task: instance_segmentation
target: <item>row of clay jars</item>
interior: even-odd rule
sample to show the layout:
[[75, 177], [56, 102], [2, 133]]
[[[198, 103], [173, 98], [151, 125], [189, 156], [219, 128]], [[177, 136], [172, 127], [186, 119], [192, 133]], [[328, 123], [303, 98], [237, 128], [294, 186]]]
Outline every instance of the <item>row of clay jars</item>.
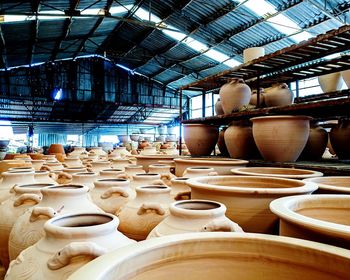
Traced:
[[338, 158], [343, 159], [350, 159], [350, 146], [348, 142], [350, 138], [350, 120], [345, 118], [338, 121], [338, 125], [332, 128], [329, 135], [330, 137], [330, 141], [331, 145], [338, 157]]
[[328, 132], [323, 128], [316, 123], [311, 122], [310, 125], [310, 131], [308, 139], [305, 147], [302, 152], [300, 156], [300, 159], [309, 160], [320, 160], [327, 146], [328, 138]]
[[[294, 95], [292, 91], [288, 88], [287, 84], [283, 83], [279, 84], [276, 84], [269, 88], [262, 89], [260, 90], [259, 103], [260, 107], [265, 107], [286, 106], [292, 104], [293, 102]], [[252, 95], [251, 97], [250, 104], [257, 106], [257, 95], [256, 90]]]

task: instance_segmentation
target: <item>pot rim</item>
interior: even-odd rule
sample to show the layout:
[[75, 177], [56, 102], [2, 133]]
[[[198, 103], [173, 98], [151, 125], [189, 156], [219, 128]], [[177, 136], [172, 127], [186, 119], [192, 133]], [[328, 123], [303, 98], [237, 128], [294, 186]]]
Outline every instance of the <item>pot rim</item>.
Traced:
[[[317, 177], [322, 177], [324, 173], [320, 172], [306, 169], [291, 168], [273, 167], [243, 167], [241, 168], [231, 169], [231, 172], [235, 174], [242, 175], [258, 176], [262, 176], [282, 178], [297, 179], [301, 179]], [[248, 170], [253, 170], [251, 169], [274, 170], [283, 170], [298, 171], [308, 173], [306, 174], [285, 174], [265, 173], [251, 172]]]
[[35, 174], [35, 170], [33, 169], [31, 170], [12, 170], [6, 171], [2, 173], [2, 176], [7, 177], [14, 177], [22, 175], [33, 175]]
[[99, 187], [115, 187], [113, 186], [120, 187], [130, 187], [130, 182], [128, 179], [116, 178], [106, 178], [104, 179], [99, 179], [93, 182], [94, 186], [98, 188]]
[[14, 192], [18, 194], [27, 193], [40, 193], [43, 188], [45, 188], [55, 186], [55, 184], [51, 183], [33, 183], [31, 184], [27, 184], [15, 185], [13, 188]]
[[338, 236], [344, 236], [344, 234], [349, 235], [350, 233], [350, 226], [321, 220], [313, 218], [297, 213], [291, 209], [292, 204], [297, 203], [299, 206], [301, 202], [317, 200], [320, 201], [349, 201], [350, 206], [350, 197], [347, 195], [341, 195], [333, 194], [329, 195], [325, 194], [317, 194], [315, 195], [298, 195], [286, 197], [279, 198], [274, 200], [270, 203], [270, 210], [281, 219], [283, 219], [294, 224], [301, 225], [306, 228], [314, 231], [317, 230], [321, 230], [326, 233]]
[[308, 116], [302, 115], [274, 115], [270, 116], [262, 116], [250, 118], [251, 121], [257, 121], [269, 119], [275, 120], [273, 119], [298, 119], [309, 120], [309, 121], [313, 119], [313, 118]]
[[70, 196], [87, 194], [89, 192], [89, 188], [87, 186], [80, 184], [76, 184], [72, 183], [70, 184], [56, 185], [49, 187], [41, 189], [41, 193], [45, 196], [59, 193], [61, 195]]
[[177, 157], [179, 157], [179, 155], [166, 155], [162, 154], [150, 155], [143, 155], [139, 154], [141, 155], [135, 155], [133, 156], [137, 159], [159, 159], [157, 158], [162, 159], [173, 159]]
[[[228, 175], [224, 176], [209, 176], [193, 178], [189, 179], [186, 183], [192, 188], [202, 189], [219, 192], [226, 193], [232, 193], [255, 194], [259, 194], [263, 195], [270, 194], [302, 194], [310, 192], [310, 193], [314, 192], [318, 188], [316, 183], [310, 182], [304, 182], [300, 180], [281, 178], [262, 176], [245, 176]], [[198, 180], [214, 180], [227, 179], [242, 180], [247, 179], [252, 181], [261, 182], [265, 180], [271, 180], [275, 182], [280, 182], [282, 186], [285, 182], [295, 183], [303, 183], [305, 184], [294, 187], [276, 188], [267, 188], [245, 187], [234, 186], [224, 185], [215, 185], [207, 183], [198, 182]]]
[[95, 172], [89, 172], [85, 171], [87, 172], [78, 172], [73, 174], [72, 176], [75, 177], [82, 177], [93, 176], [97, 176], [99, 175]]
[[169, 193], [170, 195], [171, 188], [165, 185], [154, 185], [148, 184], [150, 185], [145, 185], [136, 187], [135, 189], [137, 193], [150, 194], [165, 194]]
[[[194, 199], [190, 199], [192, 200], [184, 200], [178, 201], [171, 203], [169, 209], [171, 214], [177, 216], [190, 216], [194, 218], [198, 218], [199, 219], [209, 217], [216, 217], [220, 216], [225, 215], [226, 210], [226, 206], [222, 203], [210, 200]], [[210, 209], [188, 209], [179, 207], [180, 204], [206, 204], [214, 206], [216, 206]]]
[[185, 157], [181, 158], [177, 157], [178, 158], [174, 158], [175, 163], [193, 163], [197, 164], [197, 163], [201, 164], [218, 165], [234, 165], [232, 166], [238, 165], [247, 164], [250, 162], [246, 160], [235, 159], [227, 158], [221, 158], [218, 160], [217, 160], [214, 158], [203, 158], [193, 157], [195, 158], [189, 157]]
[[342, 179], [346, 178], [350, 180], [350, 176], [324, 176], [326, 177], [322, 177], [308, 178], [303, 180], [303, 181], [316, 183], [317, 184], [319, 189], [336, 191], [339, 192], [349, 193], [350, 195], [350, 187], [346, 187], [338, 186], [331, 185], [317, 182], [316, 181], [320, 179], [325, 179], [325, 180], [329, 179], [333, 179], [342, 178]]
[[174, 177], [176, 178], [172, 178], [171, 181], [171, 182], [175, 181], [176, 182], [185, 182], [189, 179], [191, 178], [188, 177]]

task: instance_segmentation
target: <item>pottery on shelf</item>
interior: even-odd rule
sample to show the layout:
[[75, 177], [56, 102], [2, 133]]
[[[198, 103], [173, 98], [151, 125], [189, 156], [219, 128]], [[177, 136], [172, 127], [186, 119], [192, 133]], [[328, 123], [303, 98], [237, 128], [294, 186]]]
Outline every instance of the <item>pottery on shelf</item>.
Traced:
[[249, 104], [251, 96], [251, 90], [249, 86], [244, 83], [243, 79], [235, 78], [230, 81], [221, 87], [219, 93], [220, 95], [221, 105], [225, 114], [229, 114], [240, 109], [241, 108]]
[[72, 175], [72, 179], [71, 184], [78, 185], [82, 185], [87, 186], [91, 191], [94, 187], [94, 182], [99, 179], [98, 174], [93, 172], [78, 172], [80, 173], [75, 173]]
[[220, 130], [218, 138], [217, 145], [221, 154], [221, 156], [225, 156], [225, 157], [229, 155], [229, 152], [228, 152], [224, 137], [225, 132], [227, 128], [228, 127], [225, 127]]
[[348, 88], [349, 90], [350, 86], [350, 70], [344, 70], [346, 71], [342, 71], [341, 73], [343, 80]]
[[159, 223], [150, 233], [147, 238], [147, 239], [169, 235], [193, 232], [241, 232], [243, 231], [240, 226], [233, 222], [225, 216], [226, 208], [223, 204], [213, 201], [193, 199], [195, 200], [187, 200], [175, 202], [170, 205], [169, 212], [169, 216]]
[[178, 235], [172, 235], [148, 240], [144, 242], [129, 246], [102, 256], [94, 261], [89, 263], [71, 276], [70, 280], [95, 279], [112, 279], [116, 280], [129, 279], [156, 280], [173, 279], [198, 279], [207, 280], [211, 279], [230, 280], [235, 279], [254, 280], [258, 279], [281, 280], [309, 279], [328, 280], [349, 279], [350, 254], [349, 250], [323, 244], [308, 241], [285, 237], [256, 234], [220, 232], [207, 232], [205, 233], [190, 233]]
[[220, 97], [215, 104], [215, 107], [214, 105], [216, 115], [223, 115], [224, 113], [221, 103]]
[[252, 48], [247, 48], [243, 50], [243, 55], [244, 63], [246, 63], [263, 56], [265, 55], [265, 51], [264, 47], [250, 47]]
[[45, 233], [44, 237], [37, 243], [21, 253], [17, 260], [12, 262], [7, 273], [7, 279], [24, 279], [43, 280], [48, 279], [52, 280], [67, 279], [72, 273], [92, 260], [106, 253], [134, 243], [134, 242], [126, 237], [117, 230], [118, 224], [118, 219], [114, 216], [109, 214], [85, 213], [73, 214], [54, 218], [45, 223], [43, 230]]
[[350, 249], [350, 224], [349, 220], [350, 210], [350, 199], [349, 195], [314, 195], [310, 196], [302, 195], [282, 198], [273, 201], [270, 205], [270, 210], [280, 218], [280, 235], [298, 238], [324, 243]]
[[219, 133], [217, 126], [202, 124], [184, 124], [184, 139], [188, 149], [192, 156], [206, 156], [211, 154], [214, 149], [218, 139]]
[[136, 187], [136, 197], [125, 205], [118, 214], [118, 217], [120, 221], [119, 230], [130, 238], [138, 241], [146, 239], [146, 238], [153, 228], [161, 222], [169, 213], [169, 206], [173, 201], [173, 200], [170, 194], [171, 189], [167, 186], [151, 185], [144, 186]]
[[305, 147], [302, 152], [300, 156], [301, 159], [311, 160], [315, 161], [321, 159], [324, 152], [327, 146], [328, 138], [328, 133], [325, 129], [318, 125], [314, 123], [310, 123], [310, 130], [308, 139]]
[[310, 117], [304, 116], [297, 116], [282, 115], [278, 116], [269, 116], [257, 117], [250, 119], [253, 123], [253, 134], [254, 140], [261, 154], [266, 161], [281, 162], [294, 162], [298, 159], [308, 140], [310, 125], [309, 126]]
[[312, 182], [317, 184], [318, 186], [318, 190], [314, 193], [323, 194], [350, 194], [350, 176], [327, 176], [325, 177], [321, 177], [306, 179], [304, 180], [307, 181]]
[[264, 90], [264, 101], [267, 107], [281, 106], [285, 106], [289, 105], [293, 103], [293, 96], [294, 98], [293, 92], [289, 89], [287, 84], [283, 83], [279, 83], [281, 84], [276, 84], [271, 87]]
[[[266, 107], [264, 94], [264, 90], [265, 89], [261, 88], [259, 90], [259, 107]], [[257, 99], [257, 90], [255, 89], [256, 90], [252, 90], [252, 93], [249, 104], [257, 107], [258, 102]]]
[[323, 92], [326, 93], [331, 92], [338, 91], [342, 88], [343, 82], [342, 77], [340, 72], [334, 72], [336, 73], [332, 73], [324, 75], [318, 77], [318, 81]]
[[135, 157], [137, 161], [137, 165], [141, 165], [146, 173], [147, 172], [149, 171], [149, 165], [153, 164], [157, 164], [159, 160], [173, 160], [173, 159], [178, 157], [178, 155], [169, 155], [161, 154], [159, 155], [136, 155]]
[[42, 199], [38, 204], [29, 211], [27, 211], [17, 219], [11, 231], [9, 239], [9, 250], [10, 260], [14, 260], [23, 250], [34, 244], [44, 236], [43, 226], [45, 222], [53, 217], [84, 212], [92, 212], [99, 213], [104, 212], [92, 202], [88, 194], [89, 189], [87, 186], [77, 185], [61, 185], [41, 189]]
[[191, 198], [190, 191], [191, 193], [191, 191], [190, 187], [186, 183], [189, 178], [185, 177], [177, 177], [172, 179], [171, 180], [171, 196], [176, 200], [187, 200]]
[[215, 176], [219, 174], [211, 167], [199, 166], [195, 166], [197, 167], [188, 167], [183, 174], [184, 177], [189, 178], [193, 178], [207, 176]]
[[226, 216], [239, 225], [247, 232], [268, 233], [277, 233], [278, 219], [269, 209], [269, 205], [271, 201], [280, 197], [302, 194], [310, 194], [317, 189], [317, 184], [310, 182], [306, 182], [298, 180], [270, 177], [249, 176], [210, 176], [190, 179], [186, 182], [191, 188], [191, 199], [202, 199], [211, 200], [223, 203], [227, 208]]
[[332, 147], [337, 155], [339, 159], [350, 159], [350, 147], [349, 143], [350, 135], [350, 119], [349, 119], [344, 118], [339, 120], [339, 122], [337, 126], [332, 128], [329, 134]]
[[238, 175], [259, 176], [276, 177], [280, 178], [297, 179], [303, 179], [323, 176], [323, 173], [316, 171], [304, 169], [290, 168], [267, 167], [242, 167], [244, 168], [231, 169], [232, 173]]

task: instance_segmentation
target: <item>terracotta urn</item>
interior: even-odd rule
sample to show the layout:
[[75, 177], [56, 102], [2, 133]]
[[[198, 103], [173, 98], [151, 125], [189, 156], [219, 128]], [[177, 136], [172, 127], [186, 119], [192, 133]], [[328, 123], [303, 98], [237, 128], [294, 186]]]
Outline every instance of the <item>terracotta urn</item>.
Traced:
[[165, 218], [166, 218], [169, 213], [169, 206], [173, 201], [170, 194], [171, 189], [167, 186], [151, 185], [136, 187], [136, 197], [125, 205], [118, 214], [118, 217], [120, 221], [119, 230], [130, 238], [138, 241], [146, 239], [151, 230]]
[[87, 154], [87, 152], [85, 148], [83, 147], [74, 147], [74, 150], [68, 155], [73, 156], [79, 156], [79, 157], [83, 154]]
[[243, 79], [233, 79], [221, 87], [219, 93], [222, 107], [225, 114], [229, 114], [234, 111], [238, 111], [242, 107], [248, 105], [251, 97], [251, 90], [249, 86], [244, 83]]
[[316, 183], [318, 186], [318, 190], [314, 193], [321, 194], [350, 194], [350, 176], [325, 176], [327, 177], [322, 177], [310, 178], [304, 180], [306, 181]]
[[216, 115], [223, 115], [224, 113], [221, 103], [220, 97], [215, 104], [214, 108], [215, 110]]
[[250, 47], [252, 48], [247, 48], [243, 50], [243, 55], [244, 63], [246, 63], [263, 56], [265, 55], [265, 51], [264, 47]]
[[190, 187], [186, 183], [189, 178], [185, 177], [177, 177], [172, 179], [171, 180], [171, 196], [176, 200], [187, 200], [191, 198], [191, 191]]
[[143, 140], [141, 141], [140, 142], [138, 148], [140, 149], [144, 149], [146, 147], [150, 146], [150, 144], [147, 140]]
[[215, 176], [219, 174], [214, 170], [214, 168], [202, 166], [197, 166], [195, 167], [188, 167], [183, 174], [183, 176], [189, 178], [193, 178], [207, 176]]
[[157, 153], [157, 147], [151, 146], [147, 146], [143, 148], [140, 153], [142, 155], [156, 155]]
[[82, 162], [79, 157], [80, 156], [69, 156], [64, 159], [64, 165], [67, 167], [78, 167], [82, 166]]
[[273, 201], [270, 205], [270, 210], [280, 218], [280, 235], [298, 238], [324, 243], [350, 249], [350, 226], [349, 222], [350, 206], [350, 195], [302, 195], [298, 196], [286, 197]]
[[37, 171], [39, 171], [45, 162], [45, 160], [33, 160], [32, 158], [31, 163], [33, 168]]
[[119, 178], [120, 175], [126, 173], [122, 170], [124, 169], [112, 168], [110, 169], [105, 169], [101, 171], [100, 172], [99, 179], [112, 179]]
[[108, 161], [98, 160], [100, 161], [95, 161], [91, 162], [91, 168], [92, 172], [97, 173], [98, 173], [103, 170], [106, 169], [110, 169], [111, 167], [111, 163]]
[[225, 156], [225, 157], [229, 155], [229, 152], [228, 152], [224, 137], [225, 132], [227, 128], [228, 127], [225, 127], [220, 130], [218, 139], [217, 144], [218, 147], [221, 154], [221, 156]]
[[339, 120], [339, 122], [337, 126], [332, 128], [329, 135], [330, 137], [330, 141], [333, 148], [339, 159], [350, 159], [350, 146], [348, 140], [349, 142], [350, 136], [350, 119], [349, 119], [344, 118]]
[[26, 162], [23, 160], [0, 160], [0, 173], [7, 171], [11, 168], [18, 167], [32, 167], [31, 163]]
[[252, 128], [248, 121], [233, 121], [230, 125], [226, 130], [224, 136], [225, 141], [227, 149], [231, 158], [244, 159], [257, 158], [259, 154], [253, 137]]
[[269, 209], [270, 202], [280, 197], [302, 194], [310, 194], [317, 189], [317, 184], [310, 182], [305, 182], [298, 180], [270, 177], [252, 176], [210, 176], [190, 179], [186, 182], [191, 188], [191, 199], [199, 199], [212, 200], [223, 203], [227, 208], [226, 216], [239, 225], [247, 232], [268, 233], [277, 233], [278, 223], [278, 218]]
[[65, 152], [63, 146], [60, 144], [51, 144], [48, 150], [48, 153], [51, 154], [65, 154]]
[[342, 88], [343, 82], [340, 71], [335, 73], [332, 73], [324, 75], [318, 77], [318, 81], [323, 92], [326, 93], [331, 92], [338, 91]]
[[137, 279], [148, 280], [183, 279], [186, 272], [186, 279], [200, 279], [204, 280], [215, 279], [225, 280], [236, 279], [252, 280], [261, 279], [278, 280], [282, 279], [286, 280], [305, 279], [332, 280], [349, 279], [350, 254], [349, 250], [328, 245], [292, 238], [257, 234], [218, 232], [207, 232], [203, 233], [190, 233], [150, 239], [144, 242], [129, 246], [102, 256], [94, 261], [89, 263], [71, 276], [70, 280], [93, 279], [113, 279], [117, 280], [128, 279]]
[[106, 253], [134, 243], [134, 242], [126, 237], [117, 230], [119, 222], [115, 216], [109, 214], [95, 213], [82, 213], [80, 214], [73, 214], [56, 217], [45, 223], [43, 230], [45, 233], [43, 237], [39, 242], [22, 252], [18, 258], [12, 262], [6, 276], [7, 279], [32, 279], [38, 280], [51, 279], [49, 280], [67, 279], [72, 273], [92, 260]]
[[34, 184], [35, 180], [34, 176], [35, 172], [31, 170], [23, 171], [25, 170], [21, 171], [9, 171], [1, 173], [2, 179], [0, 182], [0, 202], [4, 201], [10, 197], [11, 195], [10, 190], [16, 185]]
[[295, 162], [299, 157], [307, 142], [309, 136], [310, 124], [309, 126], [310, 117], [304, 116], [296, 116], [283, 115], [279, 116], [267, 116], [252, 118], [253, 126], [253, 136], [256, 144], [261, 154], [266, 161], [281, 162]]
[[154, 173], [162, 175], [169, 175], [170, 179], [174, 177], [173, 173], [172, 175], [170, 170], [171, 168], [171, 166], [166, 164], [152, 164], [150, 165], [149, 166], [149, 171], [150, 173]]
[[219, 134], [218, 127], [210, 125], [202, 124], [184, 124], [184, 136], [185, 142], [192, 156], [206, 156], [211, 154], [217, 142]]
[[137, 174], [144, 174], [146, 173], [143, 169], [142, 165], [136, 165], [133, 164], [125, 166], [125, 172], [128, 176], [131, 179], [129, 180], [133, 180], [133, 176]]
[[293, 103], [293, 96], [294, 98], [293, 92], [289, 89], [287, 84], [283, 83], [279, 83], [281, 84], [276, 84], [271, 87], [264, 90], [264, 101], [267, 107], [281, 106], [285, 106], [289, 105]]
[[42, 166], [41, 170], [54, 171], [62, 171], [64, 167], [60, 162], [56, 161], [46, 161], [44, 165]]
[[348, 87], [349, 90], [350, 86], [350, 70], [344, 70], [346, 71], [342, 71], [341, 73], [343, 81], [345, 82], [347, 87]]
[[324, 152], [327, 146], [328, 138], [328, 132], [323, 128], [315, 123], [311, 123], [310, 126], [310, 130], [308, 139], [305, 147], [302, 152], [300, 156], [301, 159], [311, 160], [315, 161], [321, 159]]
[[135, 192], [130, 187], [130, 181], [126, 179], [100, 179], [96, 181], [95, 180], [94, 185], [95, 186], [92, 190], [90, 194], [93, 202], [104, 211], [108, 213], [114, 214], [120, 210], [126, 203], [135, 197]]
[[71, 184], [76, 185], [82, 185], [87, 186], [90, 190], [91, 191], [94, 187], [94, 182], [99, 179], [98, 174], [93, 172], [78, 172], [80, 173], [75, 173], [72, 175], [72, 179]]
[[35, 170], [34, 179], [36, 183], [53, 184], [57, 184], [55, 180], [53, 179], [51, 174], [47, 171], [36, 171]]
[[88, 195], [89, 190], [87, 186], [77, 185], [60, 185], [41, 189], [42, 199], [36, 206], [19, 217], [12, 228], [9, 239], [9, 250], [10, 260], [14, 260], [23, 250], [34, 244], [44, 236], [43, 226], [46, 221], [54, 217], [66, 214], [72, 214], [84, 212], [92, 212], [101, 213], [103, 211], [91, 201]]
[[13, 226], [19, 216], [23, 214], [26, 210], [31, 208], [35, 205], [39, 203], [41, 199], [41, 194], [40, 189], [45, 188], [43, 187], [53, 186], [53, 184], [28, 184], [24, 185], [18, 185], [13, 188], [13, 192], [9, 198], [0, 204], [0, 259], [2, 264], [7, 268], [9, 264], [8, 243], [10, 233]]
[[28, 154], [31, 158], [33, 160], [43, 160], [44, 156], [42, 153], [28, 153]]
[[242, 167], [244, 168], [239, 168], [233, 169], [231, 170], [233, 174], [239, 175], [258, 176], [277, 177], [281, 178], [296, 179], [303, 179], [323, 176], [323, 173], [317, 171], [304, 169], [292, 168], [265, 167]]
[[125, 157], [131, 155], [130, 152], [125, 148], [127, 147], [116, 147], [112, 152], [111, 154], [114, 156], [119, 157]]

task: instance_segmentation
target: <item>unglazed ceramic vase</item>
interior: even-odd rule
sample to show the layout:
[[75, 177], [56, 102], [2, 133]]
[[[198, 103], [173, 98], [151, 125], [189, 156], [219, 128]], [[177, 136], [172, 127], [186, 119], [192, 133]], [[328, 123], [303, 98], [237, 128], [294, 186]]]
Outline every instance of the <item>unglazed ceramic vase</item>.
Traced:
[[64, 167], [60, 162], [56, 161], [46, 161], [46, 163], [42, 166], [41, 170], [54, 171], [62, 171]]
[[214, 168], [215, 171], [220, 175], [231, 175], [231, 169], [234, 168], [245, 167], [249, 162], [245, 160], [241, 160], [226, 158], [198, 158], [184, 157], [182, 158], [176, 158], [174, 159], [176, 167], [175, 170], [175, 175], [178, 177], [182, 177], [185, 170], [189, 167], [200, 167], [202, 166]]
[[216, 115], [223, 115], [224, 113], [221, 103], [220, 97], [215, 104], [215, 107], [214, 105]]
[[316, 190], [317, 186], [315, 183], [289, 179], [269, 177], [251, 176], [210, 176], [208, 177], [200, 177], [191, 179], [186, 182], [191, 188], [191, 199], [202, 199], [211, 200], [223, 203], [227, 208], [226, 215], [233, 221], [239, 224], [245, 232], [270, 233], [277, 233], [278, 219], [269, 209], [269, 205], [272, 200], [281, 197], [299, 194], [310, 194]]
[[90, 194], [93, 202], [99, 207], [103, 210], [108, 213], [114, 214], [120, 210], [126, 203], [135, 197], [135, 191], [132, 190], [130, 186], [130, 181], [125, 179], [100, 179], [94, 182], [95, 187], [92, 190]]
[[281, 198], [274, 201], [270, 204], [270, 210], [280, 218], [280, 235], [299, 238], [328, 244], [350, 249], [350, 195], [316, 195], [308, 196], [303, 195]]
[[244, 83], [243, 79], [233, 79], [221, 87], [219, 93], [222, 107], [225, 114], [229, 114], [240, 109], [242, 107], [248, 105], [251, 97], [251, 90], [249, 86]]
[[184, 139], [187, 146], [192, 156], [206, 156], [211, 154], [217, 142], [219, 134], [218, 127], [210, 125], [202, 124], [184, 124]]
[[35, 171], [34, 178], [36, 183], [52, 184], [56, 185], [58, 183], [49, 175], [51, 174], [47, 171]]
[[87, 186], [91, 191], [94, 187], [94, 182], [99, 179], [98, 174], [93, 172], [83, 172], [79, 173], [76, 173], [72, 175], [72, 182], [70, 183], [77, 185], [82, 185]]
[[264, 101], [267, 107], [281, 106], [285, 106], [289, 105], [293, 103], [293, 96], [294, 98], [293, 92], [289, 89], [287, 84], [283, 83], [279, 84], [276, 84], [269, 88], [264, 90]]
[[64, 148], [63, 148], [62, 144], [51, 144], [48, 150], [48, 153], [51, 154], [65, 154]]
[[245, 168], [241, 168], [233, 169], [231, 170], [233, 174], [239, 175], [260, 176], [275, 177], [293, 179], [303, 179], [323, 176], [323, 173], [316, 171], [303, 169], [291, 168], [266, 167], [243, 167]]
[[8, 171], [8, 169], [15, 167], [32, 167], [31, 163], [26, 162], [23, 160], [1, 160], [0, 163], [0, 173], [7, 171]]
[[8, 243], [10, 233], [13, 226], [19, 216], [23, 214], [26, 210], [31, 208], [35, 205], [39, 203], [41, 199], [41, 194], [40, 190], [45, 187], [53, 186], [53, 184], [28, 184], [26, 185], [19, 185], [14, 187], [10, 198], [4, 201], [0, 205], [0, 259], [2, 264], [7, 268], [9, 264]]
[[[144, 174], [146, 173], [142, 173], [140, 174], [136, 174], [132, 176], [133, 178], [131, 185], [131, 186], [134, 191], [136, 187], [148, 185], [165, 185], [164, 181], [162, 180], [164, 176], [164, 175], [154, 173], [150, 173]], [[168, 178], [169, 180], [168, 176], [165, 176], [167, 180]]]
[[190, 187], [186, 183], [189, 178], [185, 177], [177, 177], [172, 179], [171, 180], [171, 196], [176, 200], [187, 200], [191, 198], [190, 191], [191, 193], [191, 191]]
[[240, 226], [233, 222], [225, 216], [226, 208], [223, 204], [217, 202], [205, 200], [185, 200], [172, 203], [169, 208], [170, 214], [151, 231], [147, 238], [147, 239], [169, 235], [184, 233], [195, 232], [243, 232]]
[[73, 156], [81, 156], [83, 154], [87, 154], [87, 152], [85, 148], [83, 147], [74, 147], [74, 150], [68, 155]]
[[136, 189], [136, 198], [128, 202], [121, 210], [118, 214], [120, 224], [118, 229], [128, 237], [135, 240], [144, 240], [155, 226], [161, 222], [169, 213], [169, 205], [174, 201], [170, 194], [171, 189], [167, 186], [151, 185], [138, 187]]
[[215, 176], [219, 174], [213, 169], [215, 168], [201, 166], [203, 167], [197, 166], [199, 167], [188, 167], [183, 174], [183, 176], [189, 178], [193, 178], [207, 176]]
[[147, 172], [149, 171], [149, 165], [154, 164], [158, 164], [158, 161], [163, 160], [172, 160], [175, 158], [180, 157], [177, 155], [167, 155], [161, 154], [163, 155], [136, 155], [137, 165], [141, 165], [142, 166], [144, 171]]
[[90, 154], [91, 152], [95, 154], [95, 155], [102, 156], [106, 156], [107, 154], [103, 149], [102, 147], [93, 147], [89, 150]]
[[171, 167], [170, 165], [162, 164], [153, 164], [149, 166], [149, 171], [150, 173], [154, 173], [162, 175], [169, 175], [169, 176], [171, 180], [174, 176], [175, 175], [171, 174], [171, 170], [170, 172]]
[[312, 182], [317, 184], [318, 186], [318, 190], [314, 193], [323, 194], [350, 194], [350, 176], [325, 176], [327, 177], [322, 177], [306, 179], [304, 180], [307, 181]]
[[335, 152], [340, 159], [350, 159], [350, 147], [349, 143], [350, 135], [350, 119], [339, 119], [339, 124], [335, 127], [332, 128], [329, 135], [331, 144]]
[[181, 279], [194, 280], [200, 279], [205, 280], [213, 279], [228, 280], [236, 279], [253, 280], [259, 279], [280, 280], [310, 279], [327, 280], [349, 279], [350, 252], [344, 249], [328, 245], [308, 241], [285, 237], [256, 234], [220, 232], [208, 232], [206, 233], [190, 233], [178, 235], [172, 235], [148, 240], [144, 242], [129, 246], [105, 255], [88, 264], [72, 275], [68, 280], [95, 279], [111, 279], [120, 280], [124, 279], [141, 280], [170, 280]]
[[328, 138], [328, 133], [325, 129], [320, 126], [316, 124], [311, 124], [309, 135], [306, 145], [302, 152], [300, 156], [301, 159], [313, 160], [317, 160], [321, 159], [324, 152], [327, 146]]
[[156, 155], [157, 153], [157, 148], [152, 146], [147, 146], [143, 148], [140, 153], [142, 155]]
[[265, 55], [265, 51], [264, 47], [252, 47], [243, 50], [243, 55], [244, 63], [246, 63], [263, 56]]
[[[259, 107], [266, 107], [265, 101], [264, 90], [263, 88], [260, 88], [259, 93]], [[253, 90], [252, 93], [249, 104], [250, 104], [257, 107], [258, 102], [257, 99], [257, 90]]]
[[224, 137], [225, 132], [227, 128], [228, 127], [224, 127], [224, 128], [220, 130], [218, 139], [217, 144], [218, 147], [221, 154], [221, 156], [228, 156], [229, 154], [229, 152], [228, 152]]
[[62, 170], [64, 172], [70, 174], [78, 173], [87, 172], [87, 168], [83, 166], [78, 166], [80, 167], [67, 167]]
[[142, 174], [146, 173], [143, 169], [142, 165], [129, 165], [125, 167], [125, 172], [130, 178], [130, 180], [134, 180], [132, 179], [134, 175], [138, 174]]
[[102, 161], [95, 161], [91, 162], [91, 166], [92, 172], [97, 173], [98, 173], [103, 170], [106, 169], [110, 169], [111, 167], [111, 163], [108, 161], [104, 161], [100, 160]]
[[60, 186], [49, 187], [41, 190], [42, 195], [42, 199], [36, 206], [19, 217], [12, 228], [9, 239], [9, 250], [10, 260], [14, 259], [25, 249], [34, 244], [44, 236], [43, 226], [46, 221], [56, 216], [60, 216], [65, 214], [69, 214], [85, 212], [104, 212], [91, 201], [88, 195], [88, 187], [80, 185], [62, 185]]
[[341, 73], [343, 80], [346, 84], [349, 90], [350, 86], [350, 70], [344, 70], [346, 71], [342, 71]]
[[33, 168], [37, 171], [39, 171], [44, 163], [45, 163], [45, 160], [33, 160], [32, 158], [31, 163]]
[[69, 156], [64, 159], [64, 165], [69, 168], [72, 167], [80, 167], [82, 166], [82, 162], [79, 157], [80, 156]]
[[44, 228], [45, 235], [39, 242], [22, 252], [18, 258], [12, 262], [6, 276], [9, 279], [27, 279], [44, 280], [66, 279], [75, 271], [93, 259], [98, 257], [106, 253], [134, 243], [134, 242], [126, 237], [117, 230], [119, 222], [115, 216], [108, 214], [85, 213], [73, 214], [54, 218], [45, 223]]
[[240, 159], [247, 159], [255, 157], [258, 157], [258, 151], [253, 137], [252, 128], [250, 124], [246, 121], [233, 121], [230, 125], [226, 130], [224, 136], [225, 141], [227, 149], [229, 153], [230, 157]]
[[267, 116], [252, 118], [253, 126], [253, 136], [256, 144], [261, 154], [266, 161], [281, 162], [295, 162], [299, 157], [307, 142], [309, 136], [310, 124], [309, 126], [310, 117], [304, 116], [294, 116], [283, 115], [279, 116]]
[[124, 157], [129, 156], [131, 155], [129, 151], [127, 151], [126, 147], [116, 147], [112, 152], [111, 154], [114, 156], [119, 157]]
[[35, 168], [31, 166], [32, 167], [26, 166], [28, 167], [13, 167], [8, 169], [8, 171], [35, 171]]
[[318, 81], [320, 85], [323, 92], [326, 93], [331, 92], [338, 91], [342, 88], [343, 82], [340, 71], [335, 73], [332, 73], [324, 75], [318, 77]]
[[111, 160], [111, 164], [112, 168], [120, 169], [125, 170], [125, 167], [128, 165], [132, 164], [132, 161], [130, 159], [126, 158], [114, 158]]
[[99, 179], [107, 179], [120, 178], [118, 177], [122, 174], [126, 174], [125, 173], [122, 169], [115, 168], [111, 168], [113, 169], [105, 169], [101, 171], [100, 172]]

